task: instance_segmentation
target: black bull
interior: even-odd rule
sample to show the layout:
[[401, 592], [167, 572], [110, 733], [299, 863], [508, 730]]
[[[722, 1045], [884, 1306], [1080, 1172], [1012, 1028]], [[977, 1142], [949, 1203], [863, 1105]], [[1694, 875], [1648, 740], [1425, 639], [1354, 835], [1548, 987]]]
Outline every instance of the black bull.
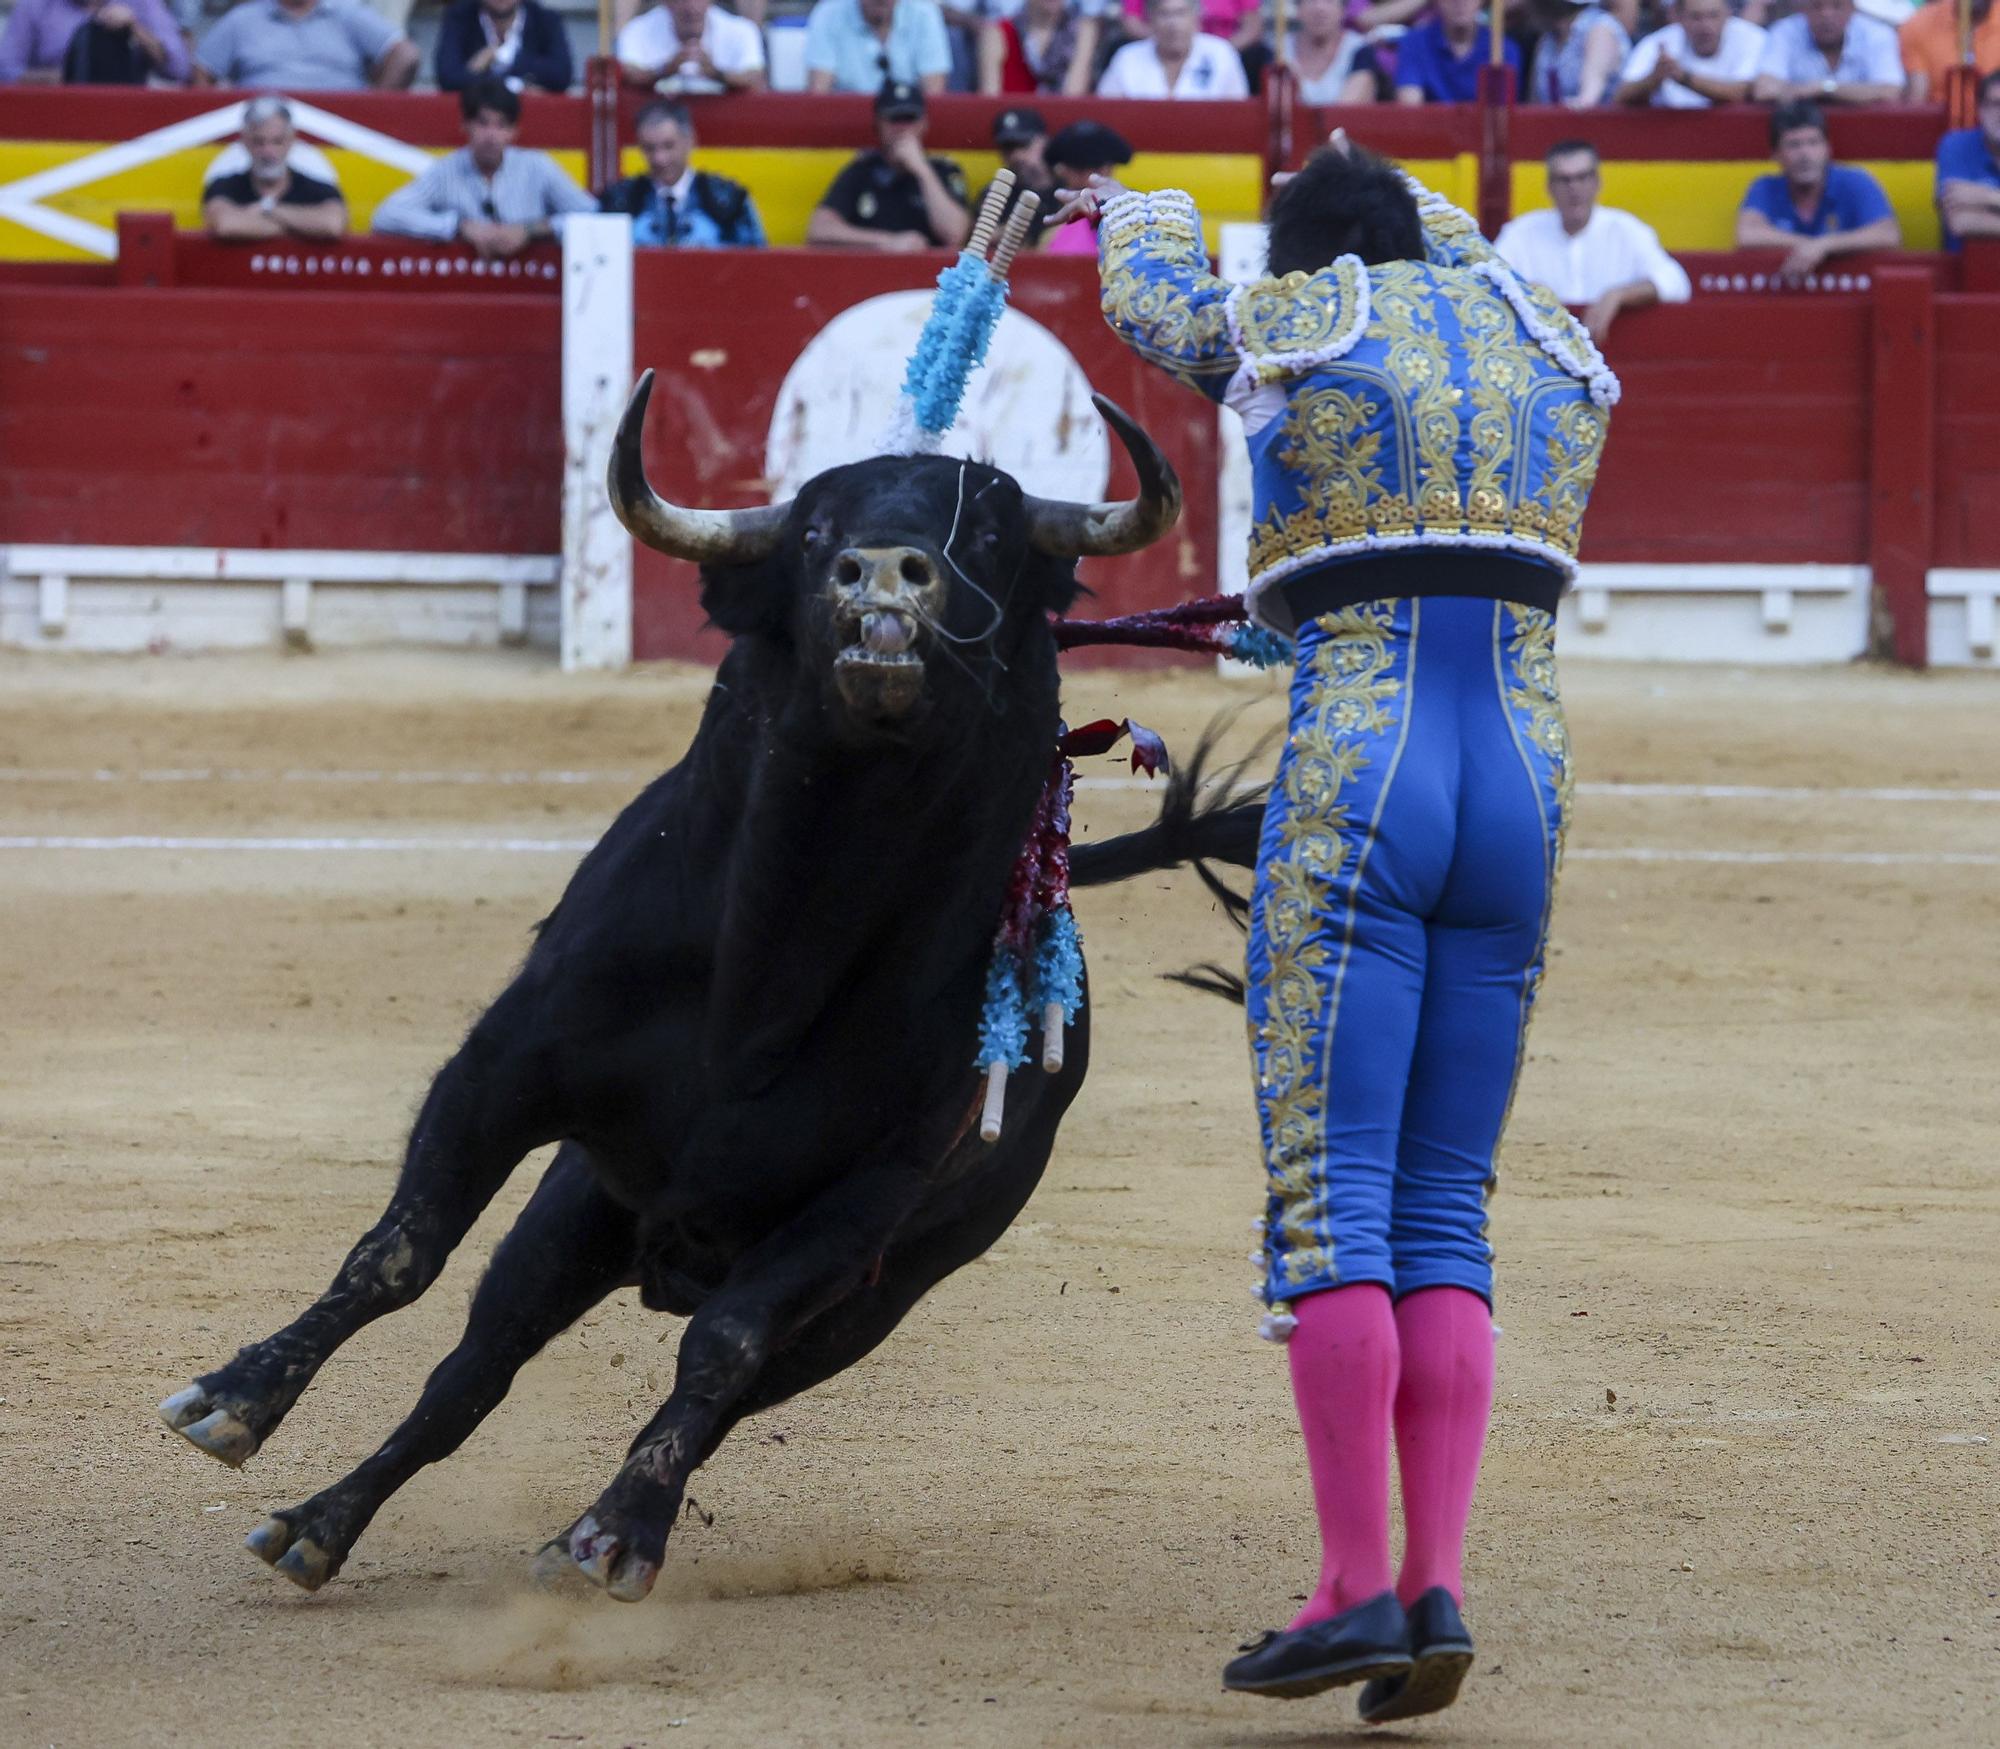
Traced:
[[[1073, 601], [1077, 557], [1130, 551], [1165, 532], [1179, 511], [1179, 483], [1143, 431], [1099, 400], [1139, 470], [1139, 498], [1101, 506], [1035, 500], [994, 468], [939, 457], [881, 458], [821, 474], [789, 504], [738, 513], [685, 511], [654, 496], [638, 461], [648, 378], [621, 427], [610, 489], [622, 521], [647, 544], [700, 562], [703, 607], [732, 640], [687, 755], [627, 808], [581, 864], [519, 971], [432, 1083], [389, 1206], [305, 1313], [161, 1405], [168, 1425], [231, 1466], [258, 1450], [342, 1341], [422, 1294], [511, 1170], [535, 1147], [561, 1143], [550, 1168], [480, 1281], [460, 1345], [434, 1370], [411, 1416], [347, 1478], [259, 1525], [249, 1547], [308, 1590], [326, 1582], [395, 1488], [460, 1445], [544, 1344], [619, 1287], [637, 1282], [647, 1306], [687, 1316], [673, 1390], [596, 1504], [547, 1549], [627, 1601], [649, 1591], [691, 1475], [740, 1419], [818, 1384], [874, 1349], [936, 1282], [989, 1248], [1033, 1192], [1088, 1063], [1088, 1016], [1076, 1020], [1060, 1073], [1017, 1072], [997, 1145], [968, 1132], [983, 981], [1009, 872], [1026, 836], [1058, 734], [1058, 660], [1048, 617]], [[1075, 851], [1074, 879], [1085, 886], [1205, 858], [1246, 865], [1255, 850], [1254, 804], [1198, 805], [1183, 773], [1154, 827]]]

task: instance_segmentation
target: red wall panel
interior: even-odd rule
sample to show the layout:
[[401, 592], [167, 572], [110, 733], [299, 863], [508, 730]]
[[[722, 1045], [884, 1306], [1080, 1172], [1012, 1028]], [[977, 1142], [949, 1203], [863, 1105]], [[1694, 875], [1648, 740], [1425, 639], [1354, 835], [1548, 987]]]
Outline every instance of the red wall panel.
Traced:
[[0, 287], [0, 540], [147, 545], [204, 545], [552, 553], [560, 547], [560, 309], [550, 297], [422, 295]]
[[1611, 562], [1708, 563], [1867, 562], [1871, 310], [1866, 297], [1740, 296], [1718, 294], [1625, 317], [1615, 328], [1607, 354], [1624, 387], [1586, 524], [1583, 558]]
[[2000, 521], [1994, 513], [2000, 502], [2000, 296], [1943, 296], [1937, 303], [1937, 415], [1934, 564], [1941, 567], [2000, 568]]

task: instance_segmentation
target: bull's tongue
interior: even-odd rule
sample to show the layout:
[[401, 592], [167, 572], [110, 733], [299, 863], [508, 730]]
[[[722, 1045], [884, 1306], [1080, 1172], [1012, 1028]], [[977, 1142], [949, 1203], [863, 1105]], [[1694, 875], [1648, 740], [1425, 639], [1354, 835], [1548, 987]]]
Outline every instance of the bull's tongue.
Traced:
[[912, 640], [912, 625], [902, 614], [884, 611], [875, 611], [864, 615], [861, 642], [868, 651], [875, 654], [897, 654], [907, 650]]

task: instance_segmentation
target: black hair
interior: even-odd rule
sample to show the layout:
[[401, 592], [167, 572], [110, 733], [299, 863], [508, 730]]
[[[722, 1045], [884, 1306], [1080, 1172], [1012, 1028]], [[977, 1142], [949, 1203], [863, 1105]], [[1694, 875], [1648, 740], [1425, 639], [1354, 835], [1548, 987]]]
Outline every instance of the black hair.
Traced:
[[490, 111], [501, 116], [511, 125], [518, 126], [521, 110], [520, 97], [503, 80], [491, 77], [481, 77], [468, 83], [461, 93], [461, 111], [464, 119], [470, 122], [483, 112]]
[[1996, 67], [1981, 78], [1977, 88], [1977, 101], [1983, 104], [2000, 84], [2000, 67]]
[[1808, 100], [1796, 100], [1778, 105], [1771, 114], [1769, 134], [1771, 148], [1775, 150], [1786, 133], [1796, 130], [1811, 128], [1827, 136], [1827, 128], [1824, 114], [1819, 105]]
[[692, 135], [694, 128], [691, 114], [685, 103], [667, 99], [654, 99], [643, 106], [634, 117], [633, 130], [635, 135], [646, 126], [661, 121], [671, 122], [684, 132]]
[[1271, 204], [1268, 222], [1268, 270], [1273, 276], [1315, 271], [1350, 253], [1370, 265], [1400, 259], [1424, 259], [1425, 245], [1415, 197], [1393, 166], [1373, 154], [1355, 147], [1345, 153], [1323, 146], [1281, 190]]
[[1601, 161], [1599, 151], [1591, 141], [1573, 138], [1558, 142], [1548, 149], [1544, 158], [1545, 165], [1551, 164], [1559, 157], [1564, 157], [1577, 153], [1589, 153], [1594, 163]]

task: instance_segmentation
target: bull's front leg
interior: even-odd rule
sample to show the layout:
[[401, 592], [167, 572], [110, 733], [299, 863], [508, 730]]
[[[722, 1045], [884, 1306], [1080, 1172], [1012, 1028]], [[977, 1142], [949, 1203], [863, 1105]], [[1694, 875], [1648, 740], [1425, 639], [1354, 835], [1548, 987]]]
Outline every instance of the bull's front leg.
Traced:
[[193, 1444], [233, 1468], [253, 1455], [281, 1422], [327, 1359], [364, 1325], [417, 1299], [438, 1276], [450, 1254], [524, 1155], [557, 1133], [538, 1064], [508, 1020], [504, 996], [437, 1076], [414, 1127], [395, 1191], [382, 1217], [352, 1248], [332, 1283], [292, 1324], [238, 1352], [233, 1359], [160, 1403], [161, 1419]]
[[694, 1314], [679, 1346], [675, 1390], [634, 1442], [615, 1480], [568, 1534], [569, 1555], [586, 1576], [621, 1601], [637, 1601], [649, 1594], [690, 1477], [732, 1422], [771, 1355], [822, 1313], [865, 1284], [894, 1235], [925, 1194], [923, 1175], [906, 1167], [880, 1166], [853, 1172], [738, 1260], [720, 1288]]

